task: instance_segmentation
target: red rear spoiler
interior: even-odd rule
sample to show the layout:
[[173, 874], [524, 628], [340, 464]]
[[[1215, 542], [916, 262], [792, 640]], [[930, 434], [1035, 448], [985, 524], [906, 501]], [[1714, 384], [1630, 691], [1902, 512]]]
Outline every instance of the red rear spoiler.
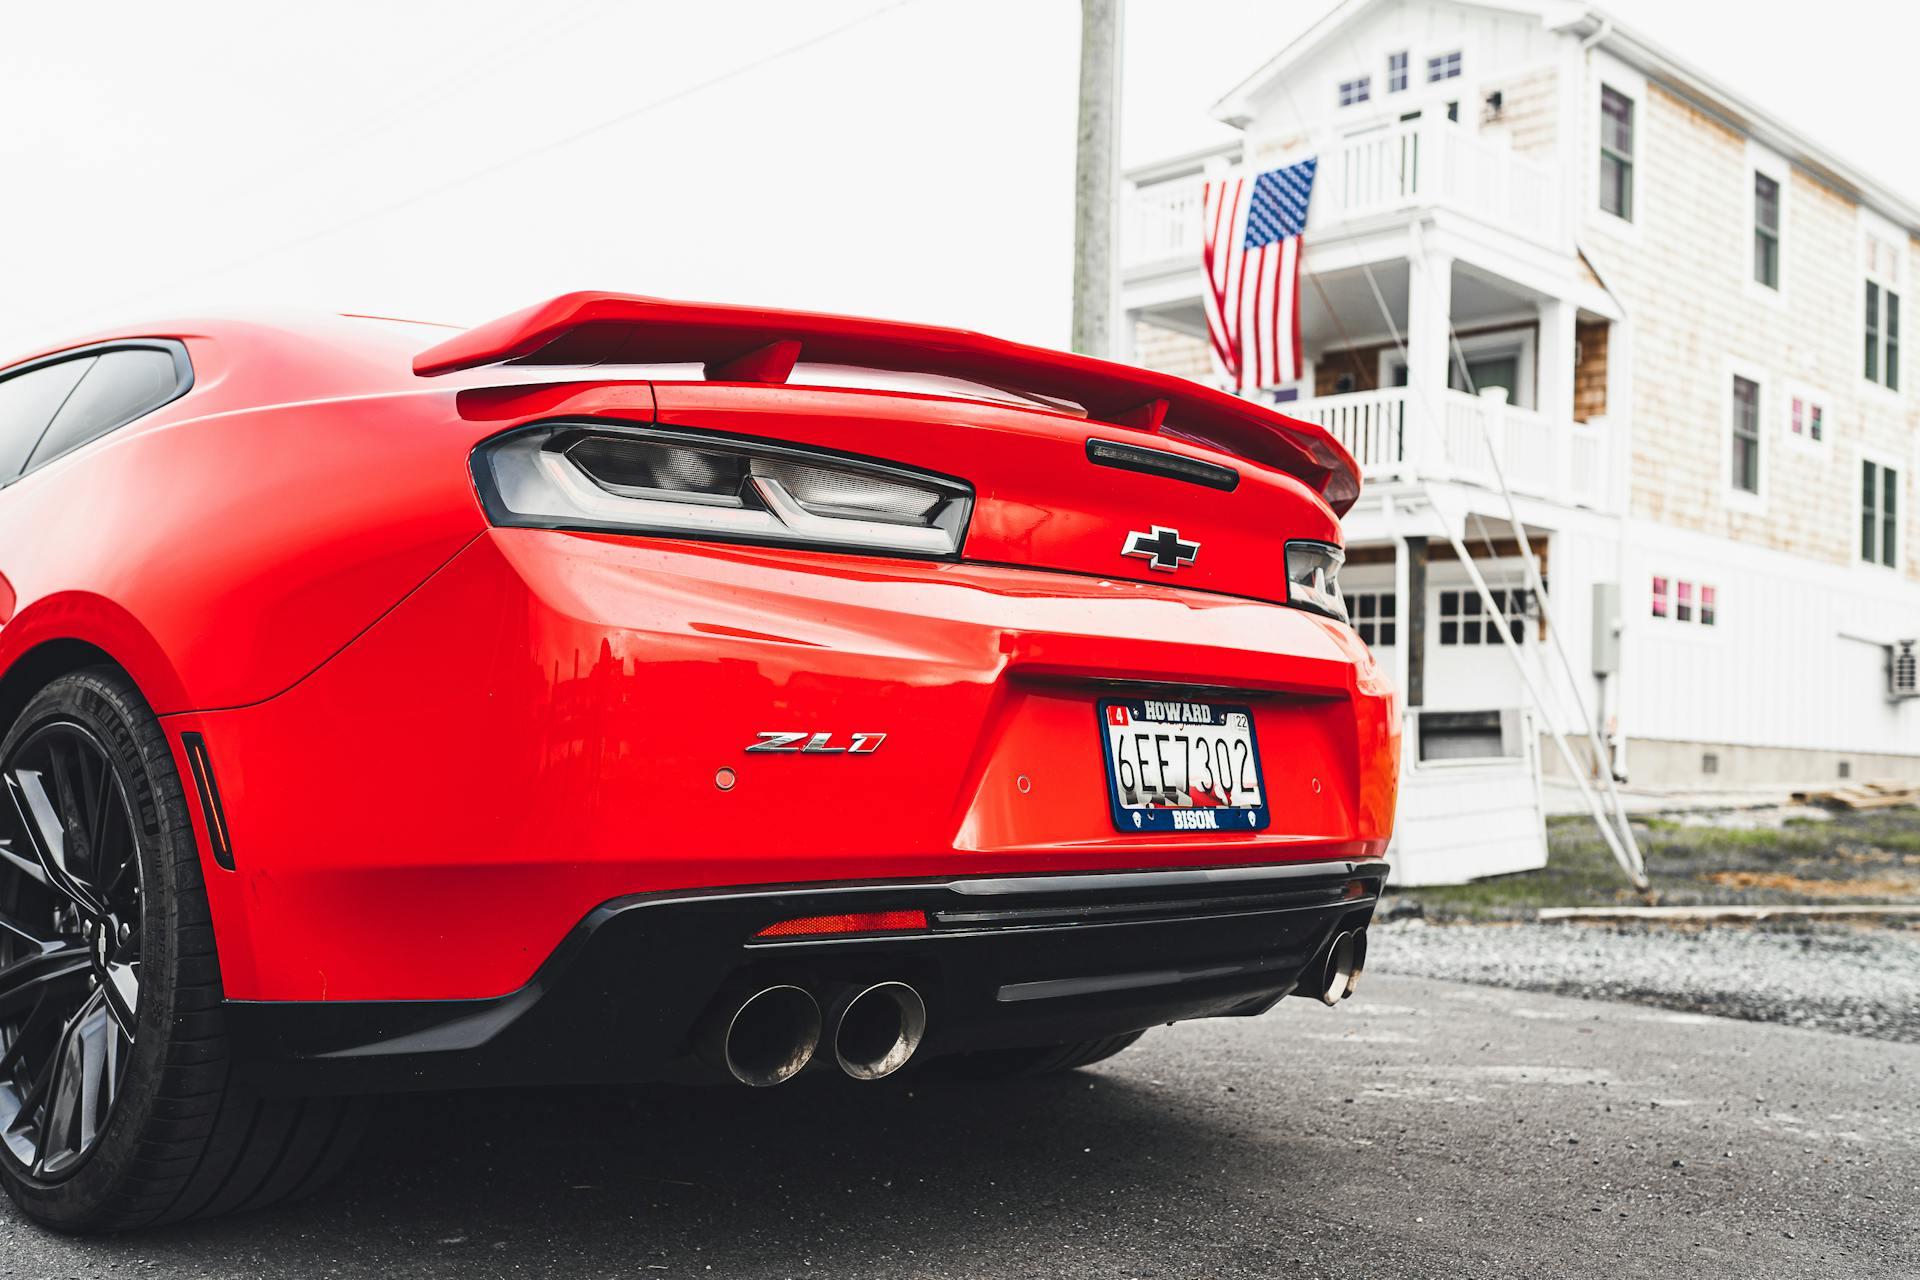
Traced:
[[944, 376], [1081, 405], [1094, 420], [1189, 438], [1293, 474], [1320, 492], [1338, 515], [1347, 512], [1359, 494], [1359, 471], [1350, 454], [1320, 427], [1282, 415], [1258, 404], [1178, 377], [1127, 365], [997, 339], [969, 331], [836, 315], [661, 300], [615, 293], [579, 292], [562, 296], [459, 334], [417, 355], [414, 372], [423, 377], [492, 364], [564, 365], [700, 363], [710, 380], [784, 383], [798, 361]]

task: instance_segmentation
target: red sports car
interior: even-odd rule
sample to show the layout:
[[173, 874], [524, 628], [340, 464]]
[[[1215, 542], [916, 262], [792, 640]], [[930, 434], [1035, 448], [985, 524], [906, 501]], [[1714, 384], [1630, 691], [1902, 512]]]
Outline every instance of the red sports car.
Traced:
[[1343, 614], [1339, 517], [1358, 496], [1355, 463], [1322, 429], [1167, 375], [935, 327], [584, 292], [464, 332], [368, 317], [180, 321], [56, 347], [0, 370], [0, 1175], [26, 1212], [62, 1229], [112, 1229], [260, 1205], [314, 1187], [350, 1150], [365, 1095], [411, 1087], [715, 1078], [772, 1086], [812, 1066], [869, 1081], [935, 1055], [996, 1075], [1067, 1069], [1113, 1055], [1157, 1022], [1262, 1012], [1290, 993], [1338, 1002], [1359, 977], [1394, 812], [1399, 731], [1394, 698]]

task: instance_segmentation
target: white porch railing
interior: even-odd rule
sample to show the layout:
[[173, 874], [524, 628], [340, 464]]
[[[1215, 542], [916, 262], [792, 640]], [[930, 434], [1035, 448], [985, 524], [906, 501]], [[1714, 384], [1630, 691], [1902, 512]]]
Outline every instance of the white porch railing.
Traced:
[[1276, 406], [1286, 414], [1325, 426], [1358, 461], [1367, 479], [1402, 473], [1409, 460], [1406, 441], [1407, 395], [1405, 387], [1301, 400]]
[[[1308, 217], [1308, 235], [1361, 218], [1429, 206], [1449, 207], [1547, 247], [1566, 247], [1557, 176], [1553, 170], [1443, 120], [1414, 122], [1333, 141], [1319, 149], [1320, 164]], [[1177, 259], [1197, 259], [1202, 249], [1204, 174], [1194, 174], [1133, 188], [1123, 208], [1122, 244], [1123, 266], [1147, 265]]]
[[1368, 480], [1405, 479], [1419, 476], [1495, 486], [1495, 458], [1508, 485], [1517, 493], [1592, 508], [1607, 505], [1605, 430], [1598, 424], [1551, 420], [1536, 412], [1489, 397], [1476, 397], [1450, 390], [1441, 393], [1430, 406], [1403, 386], [1381, 390], [1307, 399], [1279, 406], [1288, 414], [1326, 427], [1356, 458]]

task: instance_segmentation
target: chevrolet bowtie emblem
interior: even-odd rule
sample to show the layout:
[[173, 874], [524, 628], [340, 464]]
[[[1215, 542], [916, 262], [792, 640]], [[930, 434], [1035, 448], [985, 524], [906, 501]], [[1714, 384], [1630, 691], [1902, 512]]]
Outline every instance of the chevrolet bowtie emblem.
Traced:
[[1195, 562], [1200, 546], [1198, 542], [1182, 541], [1177, 530], [1154, 525], [1149, 532], [1130, 531], [1123, 550], [1123, 555], [1145, 558], [1155, 570], [1172, 571]]

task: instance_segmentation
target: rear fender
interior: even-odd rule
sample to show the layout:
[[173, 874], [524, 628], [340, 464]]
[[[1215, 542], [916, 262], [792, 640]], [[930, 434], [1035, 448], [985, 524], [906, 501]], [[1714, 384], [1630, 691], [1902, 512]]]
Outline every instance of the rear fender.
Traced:
[[184, 696], [179, 674], [151, 633], [125, 608], [99, 595], [80, 591], [64, 592], [35, 601], [11, 617], [12, 595], [4, 580], [0, 578], [0, 683], [6, 683], [34, 652], [53, 642], [76, 641], [102, 651], [131, 677], [151, 706], [164, 706]]

